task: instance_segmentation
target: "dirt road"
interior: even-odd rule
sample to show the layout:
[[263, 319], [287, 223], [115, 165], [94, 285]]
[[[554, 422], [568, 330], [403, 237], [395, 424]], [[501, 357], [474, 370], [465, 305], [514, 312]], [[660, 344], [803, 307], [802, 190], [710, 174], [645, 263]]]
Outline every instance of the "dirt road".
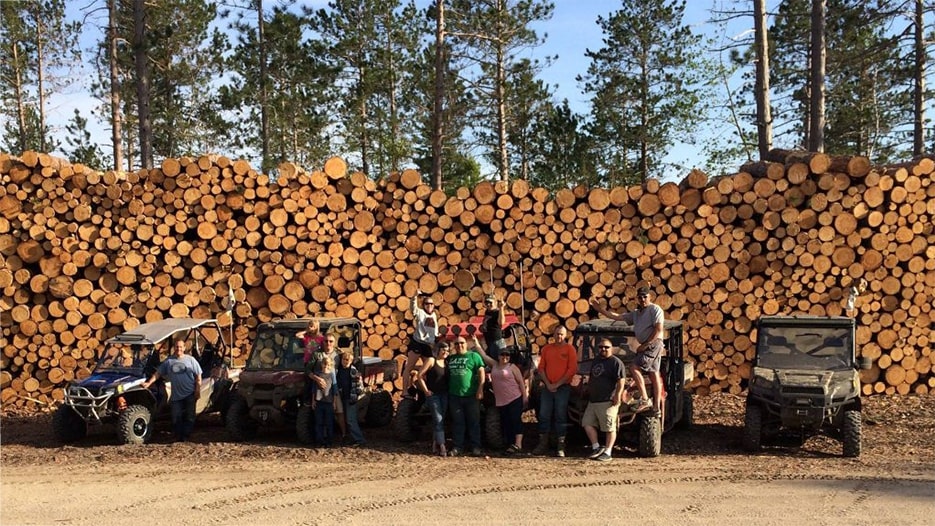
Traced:
[[370, 430], [370, 447], [319, 450], [298, 447], [287, 433], [267, 434], [253, 444], [229, 443], [217, 419], [200, 421], [193, 443], [173, 444], [167, 431], [158, 432], [154, 443], [143, 447], [113, 446], [107, 434], [96, 434], [75, 446], [61, 447], [50, 437], [48, 416], [3, 418], [0, 433], [0, 524], [91, 524], [101, 526], [128, 524], [401, 524], [597, 524], [642, 522], [652, 524], [895, 524], [933, 524], [935, 512], [935, 397], [873, 398], [866, 402], [864, 451], [859, 459], [840, 458], [840, 444], [823, 437], [810, 438], [802, 447], [776, 446], [751, 456], [739, 449], [742, 399], [723, 395], [697, 400], [695, 428], [665, 436], [661, 458], [639, 459], [627, 443], [616, 452], [614, 462], [602, 463], [586, 460], [583, 443], [577, 442], [567, 458], [436, 458], [424, 454], [429, 444], [396, 445], [386, 430]]

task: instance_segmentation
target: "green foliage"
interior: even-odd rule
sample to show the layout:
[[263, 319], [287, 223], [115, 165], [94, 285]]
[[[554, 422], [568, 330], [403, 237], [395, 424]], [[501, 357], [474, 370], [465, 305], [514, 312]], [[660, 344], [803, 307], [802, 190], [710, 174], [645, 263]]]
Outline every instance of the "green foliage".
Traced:
[[583, 130], [583, 118], [572, 111], [566, 99], [559, 105], [549, 105], [546, 112], [534, 123], [532, 133], [533, 150], [536, 154], [532, 161], [529, 182], [534, 186], [541, 186], [553, 192], [581, 184], [592, 186], [599, 185], [591, 152], [592, 144], [590, 137]]
[[595, 142], [596, 163], [603, 182], [609, 185], [630, 184], [661, 174], [664, 168], [662, 160], [673, 140], [689, 138], [699, 105], [697, 69], [694, 57], [698, 55], [699, 38], [682, 22], [685, 6], [684, 1], [666, 0], [623, 0], [621, 9], [606, 17], [599, 17], [597, 22], [604, 34], [604, 46], [598, 50], [588, 50], [585, 55], [592, 59], [587, 74], [581, 78], [585, 92], [592, 95], [592, 115], [588, 128]]
[[82, 116], [79, 110], [75, 109], [72, 118], [66, 126], [66, 130], [68, 134], [65, 138], [65, 142], [69, 148], [65, 150], [67, 155], [72, 162], [81, 163], [89, 167], [96, 169], [100, 169], [110, 164], [110, 160], [105, 160], [105, 156], [98, 145], [92, 141], [92, 137], [90, 132], [87, 128], [88, 120]]
[[530, 26], [536, 22], [550, 19], [554, 10], [554, 3], [538, 0], [453, 0], [449, 8], [448, 25], [455, 54], [461, 63], [460, 74], [476, 101], [471, 113], [472, 131], [485, 157], [496, 167], [499, 179], [507, 179], [511, 164], [519, 166], [521, 175], [528, 167], [528, 134], [538, 107], [548, 96], [548, 87], [534, 78], [553, 58], [543, 63], [522, 58], [518, 55], [545, 42]]
[[47, 123], [46, 112], [50, 95], [63, 91], [73, 80], [67, 73], [68, 69], [79, 62], [81, 56], [77, 41], [80, 30], [80, 23], [66, 21], [64, 0], [36, 0], [28, 2], [0, 2], [0, 47], [3, 51], [3, 58], [0, 62], [0, 119], [3, 124], [4, 135], [2, 139], [8, 151], [36, 150], [44, 152], [51, 151], [58, 147], [59, 142], [51, 137], [52, 129]]
[[[260, 16], [251, 10], [243, 13], [229, 25], [237, 40], [232, 45], [220, 35], [216, 35], [217, 40], [231, 46], [231, 51], [225, 62], [229, 77], [219, 90], [218, 103], [228, 117], [229, 137], [243, 155], [261, 151], [264, 140], [261, 120], [264, 109], [268, 119], [268, 157], [262, 160], [262, 170], [269, 171], [283, 161], [290, 160], [306, 166], [321, 165], [330, 151], [325, 131], [331, 118], [326, 109], [333, 100], [328, 91], [336, 76], [336, 68], [323, 59], [324, 45], [306, 35], [310, 28], [309, 18], [288, 11], [279, 5], [269, 13], [263, 13], [264, 23], [265, 76], [261, 73], [264, 56], [259, 39], [258, 21], [244, 15]], [[266, 92], [265, 108], [262, 93], [265, 86]]]
[[[900, 50], [899, 35], [908, 24], [900, 19], [904, 14], [891, 2], [866, 2], [855, 0], [828, 0], [825, 16], [827, 65], [826, 88], [826, 119], [824, 137], [826, 151], [836, 154], [866, 155], [878, 163], [905, 157], [911, 150], [911, 140], [906, 125], [912, 118], [911, 92], [913, 69], [911, 53]], [[808, 0], [786, 0], [781, 5], [770, 32], [772, 55], [772, 87], [777, 94], [774, 114], [777, 124], [777, 141], [784, 139], [789, 146], [805, 144], [808, 114], [808, 52], [810, 25]]]
[[315, 12], [311, 18], [312, 27], [325, 45], [325, 56], [340, 72], [333, 86], [339, 112], [331, 116], [340, 125], [337, 129], [344, 152], [354, 153], [361, 170], [371, 175], [381, 175], [398, 169], [413, 156], [413, 132], [409, 124], [415, 117], [414, 76], [420, 49], [419, 37], [428, 31], [424, 18], [420, 17], [413, 2], [404, 5], [398, 0], [331, 0], [327, 8]]

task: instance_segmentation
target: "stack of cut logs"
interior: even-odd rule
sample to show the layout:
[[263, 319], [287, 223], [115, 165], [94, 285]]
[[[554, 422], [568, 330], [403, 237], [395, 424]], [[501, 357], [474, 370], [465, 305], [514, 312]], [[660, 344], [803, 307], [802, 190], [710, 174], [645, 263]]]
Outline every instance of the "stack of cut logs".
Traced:
[[[396, 173], [378, 181], [348, 171], [343, 159], [333, 158], [319, 171], [307, 171], [286, 162], [274, 182], [245, 163], [216, 155], [166, 160], [157, 168], [129, 173], [97, 171], [35, 152], [0, 157], [0, 305], [3, 349], [0, 390], [3, 408], [38, 409], [62, 399], [66, 382], [89, 374], [103, 340], [146, 321], [178, 316], [217, 317], [228, 327], [227, 290], [234, 291], [234, 347], [242, 363], [257, 323], [279, 317], [354, 316], [363, 319], [366, 352], [401, 362], [411, 325], [410, 302], [417, 289], [434, 297], [444, 324], [477, 316], [484, 294], [494, 292], [505, 299], [509, 309], [522, 316], [540, 346], [556, 322], [571, 327], [596, 315], [587, 302], [595, 296], [617, 311], [634, 306], [635, 285], [649, 283], [669, 318], [684, 320], [686, 349], [699, 374], [691, 387], [699, 394], [716, 391], [742, 392], [749, 378], [755, 338], [754, 321], [762, 314], [852, 315], [857, 317], [859, 352], [873, 360], [873, 369], [863, 373], [865, 394], [935, 392], [932, 349], [935, 290], [935, 162], [927, 157], [904, 165], [873, 168], [865, 158], [773, 150], [767, 160], [743, 166], [739, 173], [709, 181], [706, 174], [693, 170], [680, 184], [651, 180], [640, 186], [549, 191], [522, 182], [486, 182], [448, 194], [432, 190], [415, 170]], [[853, 310], [845, 310], [852, 289], [859, 291]]]

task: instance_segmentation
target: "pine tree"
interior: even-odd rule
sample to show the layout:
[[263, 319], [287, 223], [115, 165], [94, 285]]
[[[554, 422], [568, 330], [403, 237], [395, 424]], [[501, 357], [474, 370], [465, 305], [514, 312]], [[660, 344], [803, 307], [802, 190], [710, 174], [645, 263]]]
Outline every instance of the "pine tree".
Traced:
[[[466, 67], [460, 71], [476, 99], [474, 135], [478, 138], [487, 158], [496, 166], [499, 179], [508, 180], [510, 176], [510, 127], [520, 128], [511, 109], [532, 106], [533, 101], [519, 101], [520, 97], [534, 95], [536, 91], [518, 87], [514, 82], [534, 78], [546, 63], [521, 59], [518, 55], [520, 51], [541, 45], [544, 41], [530, 26], [534, 22], [550, 19], [554, 10], [554, 3], [537, 0], [453, 0], [448, 13], [449, 33], [456, 54], [463, 58]], [[510, 100], [511, 90], [514, 97]]]
[[77, 44], [81, 24], [66, 19], [64, 0], [38, 0], [30, 2], [0, 2], [0, 46], [3, 50], [4, 60], [0, 61], [0, 92], [4, 103], [0, 113], [15, 124], [5, 126], [9, 133], [15, 133], [15, 140], [8, 134], [4, 142], [16, 146], [16, 150], [32, 149], [45, 152], [54, 150], [59, 144], [51, 138], [51, 128], [48, 124], [47, 113], [49, 98], [62, 91], [72, 81], [66, 71], [80, 62], [80, 49]]
[[592, 114], [589, 129], [594, 139], [599, 170], [608, 184], [631, 184], [661, 174], [662, 159], [675, 138], [692, 133], [689, 127], [696, 117], [699, 101], [694, 57], [700, 54], [697, 49], [700, 39], [682, 21], [686, 2], [673, 0], [623, 0], [621, 9], [606, 17], [599, 17], [597, 22], [604, 34], [604, 46], [598, 50], [587, 50], [586, 55], [592, 60], [587, 73], [583, 78], [585, 92], [592, 94]]
[[91, 134], [87, 127], [88, 122], [87, 118], [83, 117], [78, 109], [74, 109], [74, 115], [66, 126], [67, 135], [64, 142], [70, 147], [66, 151], [67, 156], [72, 162], [81, 163], [85, 165], [97, 169], [104, 168], [106, 161], [103, 154], [98, 145], [93, 142]]

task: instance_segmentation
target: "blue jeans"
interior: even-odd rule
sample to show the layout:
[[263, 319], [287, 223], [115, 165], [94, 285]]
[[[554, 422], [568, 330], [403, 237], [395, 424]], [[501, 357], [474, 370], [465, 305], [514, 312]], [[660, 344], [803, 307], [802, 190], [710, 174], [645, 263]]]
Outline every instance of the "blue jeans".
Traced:
[[481, 444], [480, 439], [480, 411], [479, 402], [474, 395], [465, 397], [453, 395], [449, 395], [449, 406], [451, 413], [453, 432], [453, 442], [456, 449], [463, 450], [465, 443], [465, 432], [467, 432], [469, 446], [473, 449], [479, 449]]
[[426, 403], [432, 417], [434, 440], [436, 444], [445, 444], [445, 437], [444, 420], [448, 405], [448, 393], [434, 393], [432, 396], [428, 397]]
[[358, 415], [358, 407], [356, 401], [354, 404], [350, 404], [349, 400], [341, 401], [344, 405], [347, 428], [353, 441], [357, 444], [361, 445], [365, 443], [364, 437], [360, 427]]
[[196, 415], [195, 412], [196, 401], [193, 393], [185, 398], [171, 401], [170, 406], [171, 418], [174, 432], [179, 441], [187, 441], [193, 430]]
[[557, 388], [554, 393], [545, 388], [540, 392], [540, 401], [538, 418], [539, 424], [538, 428], [540, 433], [544, 433], [555, 432], [556, 436], [563, 438], [566, 434], [568, 407], [571, 389], [569, 384], [564, 384]]
[[321, 446], [331, 446], [334, 433], [334, 421], [335, 415], [333, 402], [329, 401], [318, 401], [314, 409], [316, 442]]

